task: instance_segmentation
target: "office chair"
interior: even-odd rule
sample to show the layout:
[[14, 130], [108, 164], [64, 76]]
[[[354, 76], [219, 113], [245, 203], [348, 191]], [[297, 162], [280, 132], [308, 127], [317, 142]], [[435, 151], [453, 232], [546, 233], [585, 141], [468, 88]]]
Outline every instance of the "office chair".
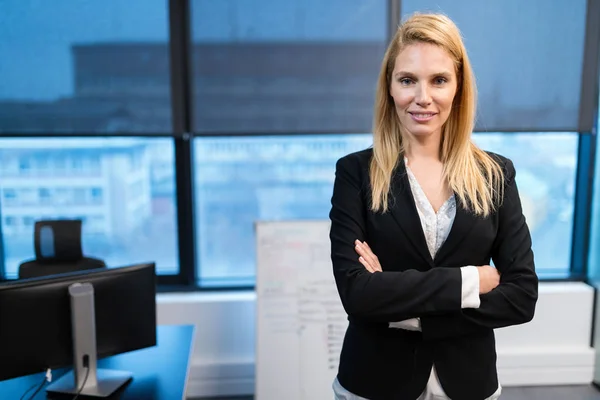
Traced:
[[105, 262], [97, 258], [87, 257], [83, 255], [81, 242], [82, 220], [44, 220], [35, 222], [34, 231], [35, 259], [22, 263], [19, 267], [19, 279], [38, 277], [90, 269], [106, 268]]

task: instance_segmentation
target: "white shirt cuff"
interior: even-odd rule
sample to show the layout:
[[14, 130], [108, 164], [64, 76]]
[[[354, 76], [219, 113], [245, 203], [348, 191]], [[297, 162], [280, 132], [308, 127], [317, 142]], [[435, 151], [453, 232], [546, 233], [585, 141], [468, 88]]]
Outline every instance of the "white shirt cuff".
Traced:
[[413, 318], [407, 320], [395, 322], [390, 322], [389, 324], [389, 328], [404, 329], [404, 330], [415, 331], [421, 331], [421, 323], [419, 318]]
[[479, 289], [479, 273], [476, 266], [466, 266], [461, 268], [462, 286], [462, 293], [461, 308], [479, 308], [480, 304]]

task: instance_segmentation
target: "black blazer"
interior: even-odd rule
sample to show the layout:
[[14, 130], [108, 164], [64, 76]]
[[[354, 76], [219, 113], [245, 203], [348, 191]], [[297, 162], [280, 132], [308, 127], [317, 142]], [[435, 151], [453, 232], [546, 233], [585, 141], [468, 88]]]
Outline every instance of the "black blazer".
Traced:
[[[530, 234], [523, 215], [515, 179], [515, 170], [510, 159], [490, 153], [504, 169], [505, 179], [504, 200], [498, 211], [485, 218], [476, 216], [465, 208], [458, 198], [456, 216], [448, 237], [434, 258], [430, 257], [408, 180], [404, 163], [400, 162], [393, 175], [389, 211], [374, 213], [369, 208], [370, 201], [369, 164], [373, 149], [369, 149], [348, 155], [338, 160], [332, 200], [330, 241], [334, 275], [341, 300], [348, 315], [349, 323], [341, 352], [338, 379], [347, 390], [371, 400], [416, 400], [425, 388], [433, 362], [445, 393], [453, 400], [482, 400], [492, 395], [498, 387], [494, 329], [528, 322], [533, 318], [538, 290]], [[481, 304], [478, 309], [461, 309], [461, 278], [460, 267], [470, 265], [488, 265], [491, 258], [501, 274], [501, 284], [489, 293], [480, 296]], [[379, 259], [384, 272], [371, 274], [359, 262], [354, 247], [355, 239], [367, 242]], [[420, 316], [422, 332], [389, 328], [388, 323]]]

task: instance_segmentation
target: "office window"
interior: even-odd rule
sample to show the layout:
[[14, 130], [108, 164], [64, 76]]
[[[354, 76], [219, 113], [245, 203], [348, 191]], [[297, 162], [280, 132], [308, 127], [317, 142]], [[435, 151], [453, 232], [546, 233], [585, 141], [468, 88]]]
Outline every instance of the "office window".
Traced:
[[536, 268], [541, 278], [565, 278], [569, 276], [575, 199], [575, 183], [577, 163], [578, 137], [577, 133], [515, 133], [509, 134], [495, 133], [474, 134], [474, 141], [485, 150], [492, 151], [509, 158], [513, 161], [517, 173], [516, 178], [524, 213], [531, 232]]
[[[388, 38], [389, 0], [224, 0], [189, 0], [191, 32], [189, 53], [191, 98], [172, 99], [170, 75], [185, 76], [178, 61], [171, 64], [170, 41], [169, 16], [174, 0], [74, 1], [0, 0], [0, 144], [0, 239], [5, 273], [14, 279], [19, 263], [33, 257], [33, 227], [36, 219], [82, 218], [84, 253], [104, 259], [112, 266], [155, 260], [160, 274], [180, 276], [161, 279], [163, 283], [185, 283], [196, 266], [199, 285], [206, 287], [254, 285], [255, 262], [254, 223], [259, 220], [328, 219], [335, 161], [344, 155], [370, 146], [375, 88]], [[485, 149], [501, 153], [514, 161], [525, 214], [531, 230], [538, 272], [542, 278], [561, 278], [569, 276], [573, 233], [578, 243], [582, 229], [573, 230], [574, 206], [585, 203], [575, 197], [578, 133], [591, 131], [579, 125], [581, 77], [584, 45], [586, 1], [559, 2], [510, 0], [488, 3], [472, 0], [399, 0], [403, 18], [417, 11], [440, 11], [450, 16], [461, 28], [477, 79], [479, 98], [477, 131], [475, 139]], [[185, 176], [193, 168], [196, 265], [179, 265], [179, 260], [194, 257], [186, 241], [179, 252], [178, 234], [187, 241], [188, 228], [178, 232], [175, 176]], [[159, 137], [173, 134], [173, 126], [193, 132], [193, 166], [185, 158], [175, 165], [173, 144], [178, 140], [179, 150], [188, 151], [186, 140]], [[174, 121], [171, 107], [191, 108], [191, 121]], [[591, 249], [594, 254], [598, 234], [594, 224]]]
[[417, 11], [424, 12], [431, 11], [444, 13], [454, 20], [461, 30], [476, 75], [479, 88], [479, 107], [478, 130], [489, 131], [582, 131], [578, 124], [585, 29], [586, 0], [560, 1], [534, 0], [525, 1], [515, 0], [492, 1], [466, 0], [402, 0], [401, 7], [403, 19]]
[[[600, 282], [600, 160], [598, 160], [598, 155], [600, 151], [600, 141], [596, 140], [596, 161], [594, 171], [594, 179], [592, 197], [591, 221], [590, 226], [590, 244], [587, 275], [591, 282], [597, 287]], [[599, 114], [597, 126], [600, 127], [600, 116]]]
[[[8, 278], [16, 277], [19, 263], [34, 257], [33, 224], [37, 219], [78, 218], [83, 220], [83, 251], [87, 255], [104, 259], [110, 267], [154, 260], [159, 274], [175, 274], [179, 272], [178, 258], [173, 140], [169, 139], [119, 138], [32, 138], [28, 139], [0, 139], [0, 159], [6, 156], [35, 160], [39, 157], [54, 157], [71, 160], [76, 156], [86, 165], [88, 157], [105, 166], [100, 175], [92, 177], [37, 176], [34, 169], [26, 178], [0, 169], [0, 190], [11, 197], [15, 187], [25, 187], [37, 196], [37, 202], [26, 196], [13, 196], [9, 206], [2, 202], [0, 209], [5, 271]], [[130, 193], [130, 185], [132, 180], [145, 182], [136, 193]], [[155, 174], [157, 164], [161, 173]], [[55, 163], [48, 168], [59, 167]], [[134, 159], [143, 161], [133, 163]]]
[[168, 31], [168, 0], [83, 0], [74, 2], [70, 0], [37, 1], [33, 0], [5, 0], [0, 2], [0, 52], [3, 56], [0, 65], [0, 132], [31, 132], [35, 133], [70, 132], [77, 134], [96, 132], [131, 132], [158, 133], [171, 131], [171, 112]]
[[4, 204], [8, 204], [8, 205], [12, 204], [16, 201], [17, 197], [17, 193], [15, 189], [5, 188], [3, 192], [4, 197], [3, 195]]
[[[254, 284], [255, 263], [254, 222], [263, 220], [328, 219], [336, 159], [346, 154], [369, 147], [371, 143], [371, 135], [325, 135], [317, 136], [230, 138], [196, 138], [195, 151], [197, 245], [199, 260], [199, 283], [204, 286]], [[524, 210], [531, 232], [539, 276], [550, 278], [564, 278], [569, 274], [577, 144], [577, 134], [476, 134], [475, 141], [484, 149], [496, 152], [512, 159], [517, 169], [517, 178]]]
[[260, 220], [305, 219], [328, 219], [329, 208], [336, 160], [346, 154], [371, 146], [371, 135], [321, 135], [314, 136], [240, 137], [218, 138], [196, 138], [194, 147], [196, 224], [199, 284], [206, 286], [254, 284], [255, 260], [254, 223]]
[[39, 200], [41, 205], [50, 205], [52, 202], [52, 197], [50, 191], [50, 189], [46, 188], [40, 188], [38, 191]]
[[24, 216], [23, 219], [23, 225], [28, 226], [33, 226], [35, 222], [35, 218], [27, 216]]
[[25, 175], [29, 174], [29, 173], [31, 169], [31, 165], [30, 161], [27, 157], [23, 157], [19, 162], [19, 169], [21, 174]]
[[103, 189], [100, 187], [95, 187], [91, 188], [91, 201], [94, 203], [101, 203], [103, 200]]
[[291, 1], [269, 0], [246, 1], [240, 0], [217, 1], [209, 0], [191, 0], [192, 15], [193, 65], [193, 91], [194, 101], [193, 130], [197, 132], [219, 133], [248, 132], [260, 133], [317, 132], [368, 132], [371, 127], [375, 84], [386, 45], [387, 27], [386, 19], [387, 1], [339, 0], [320, 1], [314, 0], [295, 0]]
[[16, 224], [17, 226], [17, 219], [14, 217], [6, 217], [5, 219], [5, 223], [7, 227], [14, 227]]

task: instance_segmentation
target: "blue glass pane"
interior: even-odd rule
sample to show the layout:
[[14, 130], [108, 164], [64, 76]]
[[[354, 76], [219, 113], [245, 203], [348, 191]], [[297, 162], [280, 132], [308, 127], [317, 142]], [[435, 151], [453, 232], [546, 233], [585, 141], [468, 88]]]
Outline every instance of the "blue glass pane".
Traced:
[[318, 136], [195, 139], [196, 214], [200, 283], [204, 285], [234, 284], [253, 284], [255, 271], [254, 222], [260, 220], [327, 219], [331, 206], [330, 202], [336, 161], [345, 154], [369, 147], [372, 142], [370, 135], [324, 135]]
[[516, 179], [526, 220], [531, 231], [536, 268], [541, 278], [564, 278], [569, 276], [572, 238], [578, 142], [578, 135], [574, 133], [528, 133], [508, 134], [497, 133], [493, 134], [476, 134], [473, 139], [483, 149], [501, 154], [513, 161], [517, 172]]
[[387, 0], [295, 0], [291, 1], [269, 0], [246, 1], [242, 0], [215, 1], [211, 0], [191, 0], [192, 11], [194, 107], [193, 113], [194, 131], [218, 133], [247, 132], [267, 133], [296, 132], [307, 133], [342, 132], [357, 133], [368, 132], [371, 128], [375, 86], [386, 44], [387, 14]]
[[6, 273], [9, 278], [17, 277], [19, 264], [34, 258], [34, 224], [36, 220], [62, 218], [83, 220], [82, 241], [84, 255], [102, 259], [111, 267], [148, 261], [155, 261], [160, 274], [176, 274], [179, 270], [178, 264], [173, 141], [169, 139], [115, 138], [54, 138], [50, 139], [0, 139], [0, 214]]
[[475, 73], [479, 90], [479, 109], [478, 130], [487, 131], [579, 131], [578, 120], [585, 30], [586, 0], [563, 1], [555, 0], [513, 0], [491, 1], [469, 0], [402, 0], [402, 17], [405, 18], [415, 12], [443, 12], [455, 21], [462, 33]]
[[[359, 135], [322, 135], [318, 136], [199, 138], [195, 140], [196, 214], [199, 263], [199, 283], [206, 286], [219, 285], [253, 284], [255, 268], [254, 222], [265, 220], [328, 219], [336, 159], [346, 154], [369, 147], [372, 143], [371, 135]], [[517, 170], [517, 180], [525, 214], [531, 230], [538, 272], [542, 278], [566, 277], [569, 271], [577, 146], [577, 134], [496, 134], [476, 135], [475, 139], [484, 149], [497, 152], [512, 159]]]
[[170, 76], [168, 34], [168, 0], [82, 0], [78, 1], [66, 0], [39, 1], [31, 0], [2, 0], [0, 4], [0, 53], [2, 57], [0, 64], [0, 132], [85, 132], [171, 132]]
[[[597, 140], [595, 168], [594, 171], [593, 198], [591, 214], [590, 251], [588, 263], [588, 276], [590, 281], [594, 283], [596, 287], [600, 287], [600, 140], [596, 139]], [[597, 128], [600, 127], [600, 114], [598, 118]]]

